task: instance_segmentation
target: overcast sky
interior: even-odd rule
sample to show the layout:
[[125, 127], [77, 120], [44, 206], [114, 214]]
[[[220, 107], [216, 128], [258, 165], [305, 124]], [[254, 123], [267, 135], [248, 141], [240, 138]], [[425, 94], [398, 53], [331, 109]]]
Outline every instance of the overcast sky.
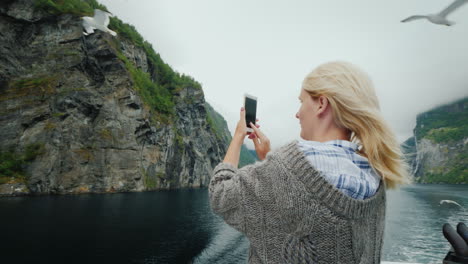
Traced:
[[[143, 37], [150, 42], [165, 62], [178, 72], [190, 75], [202, 84], [206, 100], [220, 113], [224, 116], [232, 133], [237, 123], [245, 92], [258, 97], [258, 112], [259, 124], [275, 148], [299, 137], [300, 127], [295, 115], [299, 107], [298, 97], [303, 78], [318, 65], [331, 60], [344, 60], [355, 64], [367, 72], [373, 80], [380, 101], [382, 113], [401, 141], [411, 136], [417, 114], [438, 105], [450, 102], [468, 95], [468, 3], [447, 17], [457, 23], [451, 27], [436, 25], [424, 20], [403, 23], [399, 22], [410, 15], [436, 13], [450, 4], [452, 0], [394, 0], [390, 1], [372, 0], [288, 0], [99, 0], [113, 13], [125, 22], [134, 25]], [[251, 141], [247, 139], [248, 147], [253, 148]]]

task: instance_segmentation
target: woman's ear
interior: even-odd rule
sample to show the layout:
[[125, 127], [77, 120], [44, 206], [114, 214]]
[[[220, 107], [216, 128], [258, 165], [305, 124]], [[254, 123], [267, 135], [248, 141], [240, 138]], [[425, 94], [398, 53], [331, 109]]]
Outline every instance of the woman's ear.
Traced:
[[323, 113], [327, 110], [329, 103], [327, 97], [323, 96], [319, 96], [318, 100], [318, 114], [322, 114]]

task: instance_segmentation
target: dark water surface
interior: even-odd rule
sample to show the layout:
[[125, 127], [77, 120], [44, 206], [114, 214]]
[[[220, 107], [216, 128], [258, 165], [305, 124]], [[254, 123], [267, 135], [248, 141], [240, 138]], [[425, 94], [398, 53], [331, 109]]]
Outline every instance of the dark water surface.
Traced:
[[[249, 241], [241, 234], [228, 226], [217, 216], [213, 214], [210, 208], [206, 189], [110, 194], [90, 194], [66, 196], [14, 197], [0, 198], [0, 222], [1, 230], [0, 263], [224, 263], [246, 263]], [[441, 230], [443, 223], [447, 222], [454, 225], [460, 221], [468, 222], [468, 186], [456, 185], [415, 185], [395, 191], [389, 191], [383, 259], [389, 261], [403, 261], [425, 263], [439, 263], [450, 247], [444, 239]], [[450, 204], [439, 204], [441, 200], [454, 200], [465, 208]]]

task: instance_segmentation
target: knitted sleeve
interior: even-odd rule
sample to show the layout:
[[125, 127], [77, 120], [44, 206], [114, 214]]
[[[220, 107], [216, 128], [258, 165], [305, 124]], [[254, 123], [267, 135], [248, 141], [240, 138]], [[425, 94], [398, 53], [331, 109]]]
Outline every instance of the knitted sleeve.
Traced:
[[250, 174], [254, 167], [254, 165], [249, 165], [242, 168], [238, 169], [227, 163], [220, 163], [215, 167], [213, 176], [211, 179], [209, 186], [209, 194], [211, 209], [217, 214], [223, 217], [224, 220], [230, 225], [241, 232], [247, 233], [245, 216], [246, 216], [245, 202], [244, 195], [246, 190], [254, 188], [252, 178], [253, 178]]

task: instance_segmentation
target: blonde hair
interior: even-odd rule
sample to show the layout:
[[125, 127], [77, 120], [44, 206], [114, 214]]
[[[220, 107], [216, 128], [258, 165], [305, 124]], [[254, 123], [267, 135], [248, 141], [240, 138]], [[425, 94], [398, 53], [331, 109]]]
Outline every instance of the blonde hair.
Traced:
[[408, 171], [408, 165], [404, 162], [402, 152], [394, 134], [383, 118], [380, 113], [379, 104], [373, 84], [367, 74], [354, 65], [350, 63], [338, 61], [324, 63], [308, 74], [302, 84], [302, 88], [315, 98], [319, 96], [325, 96], [328, 100], [331, 106], [335, 123], [351, 132], [351, 136], [350, 140], [360, 145], [359, 153], [367, 158], [372, 166], [381, 176], [384, 180], [387, 188], [394, 188], [399, 185], [412, 183]]

